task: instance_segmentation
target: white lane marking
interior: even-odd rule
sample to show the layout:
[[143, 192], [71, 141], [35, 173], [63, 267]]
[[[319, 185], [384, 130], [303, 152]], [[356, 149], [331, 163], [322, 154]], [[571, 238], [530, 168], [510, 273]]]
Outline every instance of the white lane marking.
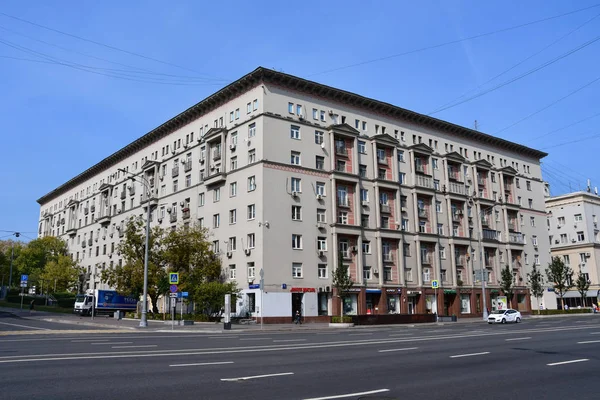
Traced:
[[34, 327], [25, 325], [9, 323], [4, 322], [0, 322], [0, 324], [11, 326], [20, 327], [37, 330], [45, 330], [47, 331], [52, 329], [38, 327]]
[[238, 340], [244, 341], [259, 340], [272, 340], [272, 338], [242, 338]]
[[89, 343], [92, 345], [120, 345], [127, 344], [131, 344], [134, 342], [96, 342], [94, 343]]
[[589, 361], [589, 359], [576, 359], [578, 360], [573, 360], [560, 362], [552, 363], [547, 364], [547, 366], [554, 366], [567, 364], [576, 363], [582, 362]]
[[388, 352], [405, 351], [418, 349], [418, 347], [409, 347], [411, 348], [407, 348], [391, 349], [379, 350], [378, 352], [382, 353], [384, 352]]
[[248, 380], [253, 379], [257, 379], [270, 377], [283, 376], [292, 375], [295, 373], [291, 372], [288, 372], [284, 373], [280, 373], [270, 374], [251, 376], [244, 377], [230, 378], [221, 378], [221, 381], [225, 381], [230, 382]]
[[231, 361], [227, 361], [223, 362], [214, 362], [198, 363], [178, 364], [174, 364], [168, 366], [170, 367], [179, 367], [198, 366], [218, 365], [228, 364], [232, 364], [235, 362]]
[[294, 342], [305, 341], [308, 339], [286, 339], [284, 340], [273, 340], [274, 343], [282, 342]]
[[360, 336], [373, 335], [373, 333], [358, 333], [354, 334], [349, 334], [349, 336]]
[[387, 336], [392, 337], [409, 336], [413, 336], [415, 334], [411, 333], [401, 333], [397, 334], [390, 334]]
[[505, 339], [505, 341], [514, 341], [527, 340], [532, 338], [530, 337], [523, 337], [519, 338], [513, 338]]
[[350, 397], [363, 396], [380, 393], [389, 392], [389, 389], [377, 389], [379, 390], [374, 390], [370, 391], [353, 393], [338, 395], [322, 397], [306, 399], [303, 400], [324, 400], [337, 399], [346, 398]]
[[113, 346], [110, 348], [116, 349], [135, 348], [146, 348], [157, 347], [157, 345], [133, 345], [129, 346]]
[[600, 343], [600, 340], [594, 340], [592, 341], [585, 341], [577, 342], [577, 344], [585, 344]]
[[86, 343], [90, 344], [90, 342], [100, 342], [107, 341], [110, 339], [82, 339], [80, 340], [71, 340], [72, 343]]
[[600, 332], [591, 332], [590, 334], [592, 335], [596, 335], [600, 334]]
[[224, 339], [222, 338], [228, 339], [233, 338], [237, 338], [240, 336], [207, 336], [207, 338], [212, 339]]
[[458, 358], [476, 356], [490, 354], [490, 352], [481, 352], [477, 353], [463, 354], [450, 356], [450, 358]]

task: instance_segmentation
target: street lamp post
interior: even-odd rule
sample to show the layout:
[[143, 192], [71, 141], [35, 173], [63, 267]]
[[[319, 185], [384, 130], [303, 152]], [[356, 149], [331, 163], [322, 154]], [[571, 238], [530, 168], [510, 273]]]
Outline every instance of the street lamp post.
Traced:
[[[147, 316], [147, 308], [148, 286], [148, 267], [149, 247], [150, 225], [150, 220], [151, 210], [149, 198], [150, 194], [150, 186], [148, 181], [144, 177], [139, 177], [142, 183], [145, 187], [146, 192], [148, 197], [147, 214], [146, 224], [145, 231], [145, 243], [144, 266], [143, 300], [142, 301], [142, 313], [139, 327], [148, 327]], [[123, 169], [118, 169], [123, 173], [131, 175], [133, 181], [136, 181], [138, 177], [128, 171]]]
[[[485, 277], [484, 273], [485, 269], [484, 262], [484, 250], [482, 240], [483, 234], [483, 230], [480, 228], [478, 238], [478, 243], [480, 250], [480, 274], [482, 290], [483, 306], [483, 320], [487, 321], [489, 315], [487, 309], [487, 302], [485, 290], [486, 290], [485, 283]], [[482, 217], [489, 212], [494, 209], [495, 205], [483, 210], [480, 209], [477, 214], [479, 218], [477, 222], [478, 227], [481, 222]], [[470, 202], [473, 206], [475, 204], [471, 197]]]

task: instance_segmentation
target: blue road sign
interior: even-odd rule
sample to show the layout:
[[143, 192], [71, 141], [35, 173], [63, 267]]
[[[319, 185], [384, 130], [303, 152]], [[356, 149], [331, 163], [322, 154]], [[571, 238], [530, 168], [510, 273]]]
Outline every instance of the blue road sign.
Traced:
[[21, 277], [21, 281], [23, 282], [27, 282], [28, 280], [28, 275], [24, 274], [22, 274]]
[[188, 296], [188, 292], [182, 292], [182, 297], [187, 298]]
[[431, 286], [433, 289], [437, 289], [439, 287], [439, 283], [438, 280], [432, 280]]
[[175, 285], [179, 284], [179, 273], [169, 273], [169, 283], [173, 285], [173, 284]]
[[260, 288], [260, 284], [250, 284], [249, 287], [249, 289], [258, 289]]
[[283, 283], [285, 284], [282, 284], [282, 289], [287, 289], [287, 284]]
[[170, 286], [170, 292], [172, 293], [176, 293], [178, 288], [178, 286], [174, 284]]

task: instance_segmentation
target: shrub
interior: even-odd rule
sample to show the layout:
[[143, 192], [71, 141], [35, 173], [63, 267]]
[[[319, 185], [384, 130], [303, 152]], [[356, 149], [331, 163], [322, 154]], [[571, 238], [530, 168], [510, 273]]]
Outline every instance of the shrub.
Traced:
[[[539, 315], [548, 315], [569, 314], [577, 314], [592, 313], [593, 311], [592, 309], [588, 308], [582, 308], [580, 309], [559, 310], [555, 310], [549, 309], [539, 310]], [[536, 316], [537, 312], [537, 311], [533, 310], [531, 314]]]
[[352, 323], [352, 318], [349, 316], [344, 316], [342, 320], [340, 322], [340, 317], [338, 316], [332, 316], [331, 318], [331, 322], [334, 323]]

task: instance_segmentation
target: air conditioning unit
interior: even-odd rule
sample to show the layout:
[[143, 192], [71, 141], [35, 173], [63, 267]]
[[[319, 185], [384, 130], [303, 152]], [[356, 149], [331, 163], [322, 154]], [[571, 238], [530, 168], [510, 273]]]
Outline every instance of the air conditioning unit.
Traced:
[[227, 252], [227, 257], [230, 258], [232, 257], [232, 252], [230, 251]]
[[250, 283], [254, 282], [254, 278], [250, 277], [248, 279], [248, 283]]
[[406, 207], [401, 207], [401, 212], [406, 212], [406, 210], [407, 212]]
[[591, 253], [587, 252], [589, 253], [586, 253], [586, 257], [591, 257]]
[[110, 232], [109, 237], [112, 238], [114, 234], [112, 232], [111, 234]]
[[119, 232], [121, 230], [121, 226], [116, 226], [116, 228]]
[[299, 196], [299, 192], [295, 191], [294, 190], [291, 194], [292, 197], [297, 197]]
[[362, 206], [368, 206], [369, 204], [369, 202], [365, 200], [364, 200], [361, 202]]
[[215, 168], [215, 165], [211, 165], [210, 169], [213, 170], [215, 170], [216, 166]]
[[373, 268], [372, 270], [373, 274], [379, 274], [379, 270], [377, 268]]
[[331, 290], [330, 286], [326, 286], [325, 288], [325, 292], [330, 292]]
[[160, 225], [161, 222], [162, 224], [163, 218], [158, 218], [157, 221]]
[[322, 250], [320, 250], [319, 249], [318, 254], [319, 257], [323, 257], [325, 254], [326, 253]]
[[575, 237], [574, 239], [573, 237], [571, 240], [572, 243], [575, 243], [576, 241]]
[[251, 253], [251, 249], [247, 248], [249, 249], [245, 249], [244, 251], [247, 256], [249, 256]]
[[324, 197], [320, 194], [317, 194], [316, 197], [317, 200], [322, 200], [323, 198]]
[[324, 291], [324, 287], [319, 287], [318, 290], [319, 293], [323, 293]]
[[184, 146], [183, 147], [187, 149], [188, 148], [188, 144], [186, 143], [182, 145]]
[[581, 263], [578, 265], [582, 268], [585, 268], [586, 267], [586, 263]]
[[356, 253], [358, 250], [357, 246], [351, 246], [349, 250], [354, 253]]
[[231, 151], [234, 151], [236, 148], [236, 144], [231, 143], [229, 147]]
[[334, 115], [334, 112], [331, 108], [329, 111], [328, 109], [328, 113], [330, 116]]
[[317, 222], [317, 227], [320, 228], [324, 228], [326, 227], [326, 223], [324, 222]]
[[106, 235], [103, 235], [102, 238], [104, 241], [106, 239]]
[[110, 258], [112, 258], [113, 254], [111, 253], [109, 253], [108, 256]]
[[118, 208], [117, 213], [121, 214], [119, 213], [122, 213], [122, 209], [119, 209]]
[[199, 160], [201, 164], [204, 164], [205, 160], [206, 159], [202, 158]]
[[555, 244], [559, 244], [560, 242], [560, 240], [556, 239], [555, 242]]
[[166, 211], [168, 212], [166, 213], [171, 213], [172, 212], [172, 208], [171, 207], [167, 207]]

